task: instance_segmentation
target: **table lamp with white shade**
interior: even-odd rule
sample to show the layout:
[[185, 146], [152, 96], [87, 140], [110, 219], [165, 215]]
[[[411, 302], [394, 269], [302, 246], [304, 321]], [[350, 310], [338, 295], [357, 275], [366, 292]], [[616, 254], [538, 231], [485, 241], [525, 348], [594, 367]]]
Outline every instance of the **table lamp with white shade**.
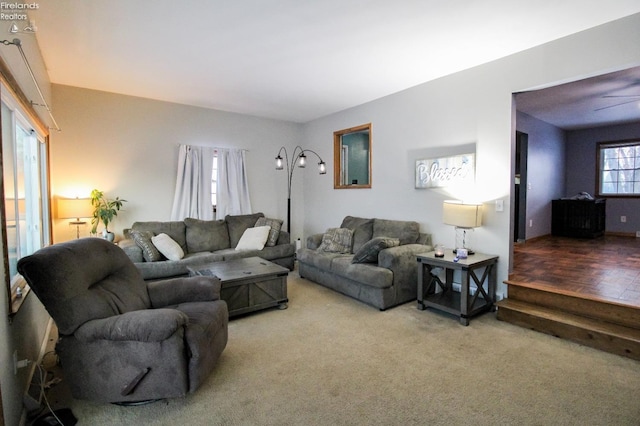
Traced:
[[454, 249], [455, 254], [459, 248], [466, 249], [469, 256], [475, 252], [469, 248], [471, 236], [471, 232], [473, 228], [481, 226], [482, 220], [482, 204], [468, 203], [463, 203], [462, 201], [450, 200], [446, 200], [443, 204], [443, 223], [455, 226], [456, 236], [456, 241]]

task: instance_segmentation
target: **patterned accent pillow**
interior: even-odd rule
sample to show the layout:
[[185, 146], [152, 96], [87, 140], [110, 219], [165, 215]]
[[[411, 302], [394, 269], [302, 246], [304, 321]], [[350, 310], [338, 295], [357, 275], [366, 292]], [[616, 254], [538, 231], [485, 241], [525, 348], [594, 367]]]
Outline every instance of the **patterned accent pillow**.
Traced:
[[260, 217], [256, 222], [254, 226], [257, 227], [263, 226], [267, 226], [267, 225], [271, 227], [267, 241], [265, 245], [269, 247], [276, 245], [278, 240], [283, 221], [278, 219], [273, 219], [262, 217]]
[[398, 238], [376, 237], [364, 244], [357, 252], [352, 259], [352, 263], [377, 263], [378, 259], [378, 255], [380, 251], [387, 248], [399, 246], [401, 241]]
[[142, 250], [143, 257], [146, 262], [153, 262], [163, 260], [163, 256], [157, 249], [151, 240], [154, 235], [154, 233], [150, 231], [143, 231], [131, 230], [129, 233], [132, 238], [135, 242]]
[[322, 251], [337, 253], [351, 253], [353, 230], [346, 228], [330, 228], [323, 234], [322, 241], [318, 249]]

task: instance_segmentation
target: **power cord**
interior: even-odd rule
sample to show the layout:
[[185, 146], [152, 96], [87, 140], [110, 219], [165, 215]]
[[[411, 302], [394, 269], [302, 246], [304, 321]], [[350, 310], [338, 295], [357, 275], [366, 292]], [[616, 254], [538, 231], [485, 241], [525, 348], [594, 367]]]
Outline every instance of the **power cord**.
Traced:
[[61, 379], [54, 377], [53, 379], [46, 381], [48, 372], [41, 364], [36, 364], [40, 377], [40, 394], [43, 398], [48, 409], [50, 414], [53, 416], [60, 426], [65, 426], [63, 421], [57, 416], [55, 412], [52, 408], [48, 399], [46, 390], [50, 388], [61, 381]]

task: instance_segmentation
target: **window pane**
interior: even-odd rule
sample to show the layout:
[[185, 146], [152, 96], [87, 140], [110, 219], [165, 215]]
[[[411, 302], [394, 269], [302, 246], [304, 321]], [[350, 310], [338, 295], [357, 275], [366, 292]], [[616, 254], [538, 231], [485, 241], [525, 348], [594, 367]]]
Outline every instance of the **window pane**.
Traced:
[[602, 174], [602, 182], [613, 182], [617, 181], [617, 172], [609, 171], [604, 171]]
[[218, 160], [217, 155], [214, 155], [213, 160], [212, 179], [211, 188], [211, 192], [212, 206], [217, 206], [217, 184]]
[[625, 140], [623, 146], [615, 146], [616, 143], [604, 144], [599, 145], [600, 164], [599, 177], [599, 193], [605, 195], [629, 195], [640, 194], [638, 190], [640, 187], [640, 140], [636, 143], [629, 143]]
[[602, 193], [605, 194], [614, 194], [618, 191], [615, 190], [617, 189], [615, 183], [605, 183], [604, 185], [603, 183]]

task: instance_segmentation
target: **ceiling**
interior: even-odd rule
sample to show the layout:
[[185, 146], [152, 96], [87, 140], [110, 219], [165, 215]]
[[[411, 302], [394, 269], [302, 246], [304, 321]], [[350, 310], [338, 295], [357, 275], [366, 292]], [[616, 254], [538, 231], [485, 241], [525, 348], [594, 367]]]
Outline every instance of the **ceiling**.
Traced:
[[[606, 5], [600, 0], [447, 0], [262, 0], [136, 0], [42, 0], [37, 9], [29, 12], [37, 27], [36, 36], [52, 83], [74, 86], [296, 122], [305, 122], [376, 99], [443, 76], [506, 56], [640, 11], [639, 0], [609, 0]], [[540, 99], [529, 98], [531, 109], [540, 108]]]
[[563, 129], [568, 130], [634, 122], [640, 122], [640, 66], [620, 71], [614, 72], [538, 90], [530, 91], [516, 94], [516, 109]]

